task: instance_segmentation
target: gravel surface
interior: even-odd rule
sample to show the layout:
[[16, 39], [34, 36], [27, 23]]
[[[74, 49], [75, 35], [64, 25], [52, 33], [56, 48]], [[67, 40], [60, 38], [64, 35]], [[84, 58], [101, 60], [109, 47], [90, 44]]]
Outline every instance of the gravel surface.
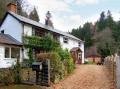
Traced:
[[75, 71], [70, 75], [68, 77], [61, 81], [57, 84], [55, 84], [53, 85], [54, 89], [115, 89], [113, 88], [112, 79], [110, 73], [106, 67], [105, 66], [95, 65], [77, 65]]

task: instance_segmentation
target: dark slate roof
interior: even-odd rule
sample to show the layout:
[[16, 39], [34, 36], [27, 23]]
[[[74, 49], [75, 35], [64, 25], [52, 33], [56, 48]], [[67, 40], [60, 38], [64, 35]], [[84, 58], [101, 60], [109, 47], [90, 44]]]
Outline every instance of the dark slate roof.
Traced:
[[51, 27], [38, 22], [32, 20], [27, 18], [14, 13], [9, 11], [8, 14], [12, 15], [14, 17], [18, 20], [24, 23], [25, 23], [36, 26], [42, 28], [43, 28], [52, 32], [54, 32], [64, 36], [68, 36], [67, 37], [75, 39], [79, 41], [83, 41], [78, 38], [72, 35], [65, 32], [63, 32], [59, 30], [55, 29]]
[[22, 43], [18, 41], [14, 38], [11, 36], [7, 34], [0, 33], [0, 44], [13, 45], [22, 46]]

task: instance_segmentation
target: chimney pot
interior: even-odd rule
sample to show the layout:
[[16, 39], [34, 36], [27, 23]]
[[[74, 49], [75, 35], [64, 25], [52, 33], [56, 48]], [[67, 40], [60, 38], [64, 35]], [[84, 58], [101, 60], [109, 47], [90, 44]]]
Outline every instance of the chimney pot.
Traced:
[[16, 4], [12, 3], [9, 3], [7, 6], [7, 10], [15, 13], [17, 12], [17, 8]]

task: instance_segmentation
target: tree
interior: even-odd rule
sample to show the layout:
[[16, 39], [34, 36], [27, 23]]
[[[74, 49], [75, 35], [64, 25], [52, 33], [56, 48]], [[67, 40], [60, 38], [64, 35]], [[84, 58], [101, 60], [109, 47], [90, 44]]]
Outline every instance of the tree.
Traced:
[[51, 20], [52, 15], [51, 14], [49, 10], [46, 14], [45, 25], [47, 25], [53, 28], [54, 28], [53, 23]]
[[111, 29], [107, 28], [106, 29], [98, 33], [96, 33], [98, 34], [94, 36], [94, 38], [96, 41], [96, 43], [95, 43], [97, 47], [99, 55], [100, 53], [102, 57], [107, 57], [105, 56], [111, 55], [115, 53], [117, 48], [116, 49], [116, 44], [114, 43], [116, 43], [112, 36], [112, 32]]
[[80, 28], [74, 29], [72, 30], [71, 34], [79, 38], [80, 38], [80, 39], [85, 41], [85, 48], [87, 48], [91, 46], [93, 42], [92, 41], [92, 32], [93, 28], [92, 27], [93, 25], [92, 24], [87, 22], [88, 23], [85, 23], [83, 27], [78, 27]]
[[115, 24], [111, 13], [108, 9], [106, 21], [107, 23], [107, 27], [111, 28], [109, 29], [114, 29], [114, 26]]
[[22, 15], [20, 16], [28, 17], [28, 16], [27, 12], [22, 9], [25, 7], [25, 3], [28, 3], [24, 1], [26, 0], [14, 0], [17, 5], [17, 14]]
[[0, 0], [0, 24], [2, 20], [4, 15], [5, 15], [5, 14], [7, 10], [6, 9], [6, 5], [8, 1], [6, 0]]
[[97, 22], [98, 30], [99, 31], [103, 31], [101, 30], [105, 29], [106, 25], [106, 17], [104, 13], [104, 10], [100, 15], [99, 21]]
[[[25, 0], [0, 0], [0, 11], [1, 9], [0, 14], [0, 24], [2, 20], [6, 12], [7, 12], [6, 5], [11, 2], [11, 3], [15, 3], [16, 4], [17, 2], [17, 14], [27, 17], [28, 17], [27, 12], [22, 9], [25, 7], [23, 3], [24, 3]], [[27, 2], [26, 1], [26, 3], [27, 3]]]
[[40, 19], [39, 18], [36, 8], [34, 7], [33, 11], [30, 13], [29, 18], [35, 21], [39, 22]]

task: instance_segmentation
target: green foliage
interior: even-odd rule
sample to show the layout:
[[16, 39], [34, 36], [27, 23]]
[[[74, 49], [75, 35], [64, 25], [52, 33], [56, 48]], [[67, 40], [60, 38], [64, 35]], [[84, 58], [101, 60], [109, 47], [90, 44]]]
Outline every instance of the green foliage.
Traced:
[[98, 29], [96, 30], [101, 31], [104, 29], [105, 29], [106, 25], [106, 18], [104, 10], [100, 15], [99, 21], [97, 23]]
[[90, 47], [93, 43], [92, 36], [92, 30], [94, 30], [90, 27], [92, 27], [92, 23], [87, 23], [89, 22], [85, 23], [83, 27], [78, 27], [80, 28], [74, 29], [72, 30], [71, 34], [79, 38], [84, 41], [85, 41], [85, 48], [86, 48]]
[[72, 72], [74, 70], [75, 66], [75, 65], [71, 56], [70, 52], [66, 49], [64, 50], [62, 49], [58, 52], [60, 56], [62, 61], [64, 61], [66, 68], [68, 74]]
[[75, 65], [71, 56], [70, 58], [66, 60], [67, 64], [67, 72], [69, 75], [72, 71], [73, 73], [74, 68], [75, 70]]
[[[97, 47], [97, 50], [100, 55], [104, 57], [108, 56], [109, 55], [113, 54], [120, 51], [120, 22], [118, 21], [119, 22], [114, 21], [112, 15], [110, 11], [108, 10], [107, 14], [106, 16], [104, 11], [100, 14], [100, 18], [99, 19], [95, 24], [93, 27], [90, 23], [83, 24], [85, 25], [82, 27], [78, 27], [80, 28], [74, 29], [72, 30], [71, 34], [85, 41], [85, 50], [90, 49], [88, 48], [94, 45]], [[93, 33], [95, 34], [92, 34]]]
[[62, 61], [66, 60], [64, 59], [69, 59], [69, 55], [70, 56], [67, 50], [68, 49], [64, 50], [61, 48], [60, 47], [58, 52], [60, 56]]
[[30, 65], [31, 66], [34, 61], [33, 56], [33, 49], [31, 48], [29, 48], [28, 57], [29, 57], [29, 61], [28, 61]]
[[57, 40], [54, 40], [52, 36], [48, 34], [49, 35], [47, 35], [44, 37], [30, 36], [26, 36], [24, 37], [24, 41], [25, 45], [23, 45], [27, 48], [38, 48], [42, 50], [49, 51], [54, 51], [60, 46], [59, 42], [55, 41]]
[[16, 84], [20, 84], [21, 82], [21, 68], [18, 58], [16, 64], [14, 67], [14, 81]]
[[61, 60], [60, 55], [59, 57], [58, 53], [54, 52], [50, 52], [52, 53], [49, 53], [50, 63], [51, 69], [50, 73], [51, 72], [50, 76], [51, 74], [51, 81], [55, 83], [56, 83], [60, 80], [64, 78], [65, 74], [65, 68], [63, 62]]
[[106, 23], [107, 27], [110, 27], [108, 28], [113, 29], [115, 24], [115, 23], [112, 16], [111, 12], [108, 10], [107, 15]]

